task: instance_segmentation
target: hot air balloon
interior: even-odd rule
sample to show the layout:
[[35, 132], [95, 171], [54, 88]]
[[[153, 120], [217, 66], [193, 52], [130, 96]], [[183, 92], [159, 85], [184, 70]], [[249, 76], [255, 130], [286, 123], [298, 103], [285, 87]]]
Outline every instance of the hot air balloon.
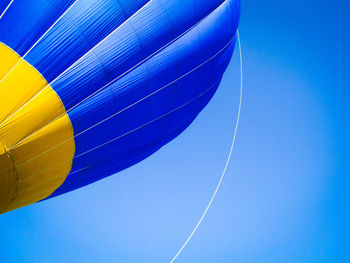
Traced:
[[2, 0], [0, 7], [0, 212], [4, 213], [79, 188], [125, 169], [146, 158], [176, 137], [189, 126], [214, 95], [233, 52], [240, 11], [240, 0], [52, 0]]

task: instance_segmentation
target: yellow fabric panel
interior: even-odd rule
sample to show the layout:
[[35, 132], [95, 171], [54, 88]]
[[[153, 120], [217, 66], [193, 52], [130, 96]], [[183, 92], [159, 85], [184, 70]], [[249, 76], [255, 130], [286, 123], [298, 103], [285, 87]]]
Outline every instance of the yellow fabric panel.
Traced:
[[[15, 68], [10, 67], [10, 73], [4, 76], [7, 76], [1, 80], [0, 85], [0, 123], [1, 123], [8, 118], [15, 112], [24, 105], [27, 101], [33, 97], [48, 84], [41, 74], [29, 64], [25, 60], [21, 59], [19, 63], [15, 63]], [[6, 63], [6, 57], [4, 58], [0, 57], [1, 62], [0, 66]], [[10, 48], [7, 48], [7, 52], [14, 53]], [[4, 45], [0, 43], [0, 46], [4, 46]]]
[[[0, 174], [1, 178], [0, 185], [0, 213], [10, 211], [34, 203], [51, 195], [63, 182], [70, 171], [75, 150], [73, 129], [69, 118], [59, 97], [39, 72], [23, 59], [18, 64], [10, 62], [15, 66], [12, 70], [0, 83], [0, 141]], [[13, 50], [7, 48], [8, 55], [4, 50], [4, 45], [0, 43], [0, 72], [4, 71], [1, 67], [8, 69], [8, 64], [4, 63], [2, 55], [6, 57], [14, 57]]]
[[0, 59], [1, 57], [0, 64], [0, 82], [4, 77], [16, 63], [20, 60], [20, 56], [18, 55], [14, 52], [8, 52], [8, 50], [9, 48], [5, 45], [1, 43], [0, 44]]
[[[59, 117], [59, 114], [65, 114], [62, 111], [62, 105], [57, 102], [57, 96], [50, 86], [46, 86], [43, 90], [23, 106], [14, 113], [8, 120], [4, 121], [0, 127], [0, 134], [3, 134], [2, 139], [5, 144], [10, 148], [14, 146], [14, 145], [24, 137], [27, 137], [54, 120], [55, 118]], [[18, 133], [18, 127], [21, 127], [21, 131]]]
[[7, 204], [13, 201], [16, 195], [18, 186], [17, 183], [17, 173], [15, 168], [14, 163], [8, 151], [5, 147], [1, 141], [0, 142], [0, 201], [0, 211], [2, 211], [7, 208]]

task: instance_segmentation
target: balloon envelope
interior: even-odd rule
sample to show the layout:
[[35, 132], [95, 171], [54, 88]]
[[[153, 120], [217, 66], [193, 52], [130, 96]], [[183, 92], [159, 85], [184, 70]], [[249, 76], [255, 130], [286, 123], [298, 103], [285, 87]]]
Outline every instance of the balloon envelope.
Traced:
[[232, 55], [240, 10], [240, 0], [121, 0], [117, 1], [83, 0], [30, 0], [12, 1], [4, 0], [0, 6], [0, 212], [5, 212], [71, 191], [124, 169], [142, 160], [176, 137], [192, 122], [213, 96]]

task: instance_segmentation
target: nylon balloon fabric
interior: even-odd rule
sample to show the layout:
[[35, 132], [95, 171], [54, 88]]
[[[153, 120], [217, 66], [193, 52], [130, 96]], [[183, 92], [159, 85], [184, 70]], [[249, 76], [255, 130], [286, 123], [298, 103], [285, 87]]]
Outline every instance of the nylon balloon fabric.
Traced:
[[113, 0], [109, 1], [91, 0], [23, 0], [19, 1], [5, 1], [0, 4], [0, 207], [1, 213], [15, 209], [80, 188], [131, 166], [146, 158], [176, 137], [189, 126], [214, 95], [233, 53], [240, 12], [240, 0]]

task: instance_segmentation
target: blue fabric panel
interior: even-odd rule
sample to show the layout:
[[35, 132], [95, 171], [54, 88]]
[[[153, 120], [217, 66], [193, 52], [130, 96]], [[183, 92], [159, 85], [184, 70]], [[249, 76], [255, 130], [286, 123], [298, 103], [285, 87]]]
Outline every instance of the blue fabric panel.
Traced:
[[0, 3], [0, 17], [1, 15], [5, 10], [9, 4], [10, 4], [11, 0], [1, 0]]
[[57, 20], [70, 6], [75, 0], [23, 0], [17, 1], [15, 0], [0, 20], [0, 42], [2, 42], [10, 47], [22, 56], [34, 45]]
[[[158, 0], [153, 0], [132, 17], [124, 24], [116, 30], [90, 52], [83, 57], [56, 80], [52, 84], [52, 86], [60, 96], [67, 109], [69, 109], [104, 86], [112, 80], [119, 77], [152, 54], [163, 47], [177, 36], [183, 33], [185, 29], [183, 25], [188, 29], [199, 21], [193, 20], [193, 16], [183, 16], [183, 11], [179, 13], [180, 6], [190, 8], [195, 5], [188, 4], [194, 0], [175, 0], [171, 2], [175, 3], [166, 10], [163, 4], [166, 1]], [[197, 18], [203, 18], [209, 14], [201, 12], [202, 9], [197, 9], [192, 11], [197, 14]], [[204, 6], [210, 5], [214, 9], [217, 4], [217, 0], [203, 2]], [[170, 21], [169, 14], [173, 15]], [[97, 63], [101, 64], [98, 68]], [[231, 27], [235, 28], [235, 24]]]
[[[48, 82], [50, 82], [89, 51], [93, 54], [92, 48], [141, 8], [149, 0], [125, 1], [120, 2], [116, 1], [86, 0], [84, 1], [78, 1], [36, 46], [27, 56], [27, 61], [33, 65], [44, 75]], [[101, 64], [94, 64], [91, 66], [102, 68]], [[101, 69], [99, 72], [103, 75], [104, 71]]]

